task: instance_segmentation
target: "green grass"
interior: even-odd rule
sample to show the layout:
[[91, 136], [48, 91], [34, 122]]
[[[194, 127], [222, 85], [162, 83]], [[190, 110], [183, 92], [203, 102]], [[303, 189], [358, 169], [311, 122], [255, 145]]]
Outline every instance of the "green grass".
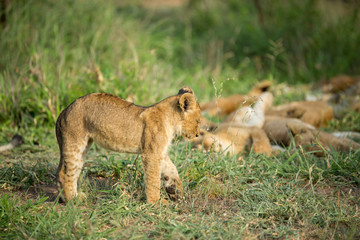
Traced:
[[81, 180], [81, 190], [88, 196], [85, 200], [66, 205], [60, 204], [49, 197], [45, 190], [41, 190], [41, 186], [53, 186], [56, 167], [56, 157], [46, 158], [56, 154], [50, 151], [24, 156], [14, 155], [15, 160], [3, 159], [2, 174], [2, 194], [0, 204], [1, 216], [0, 229], [4, 237], [19, 238], [29, 237], [37, 239], [49, 236], [56, 238], [98, 238], [102, 237], [125, 238], [199, 238], [276, 237], [283, 238], [312, 237], [325, 239], [329, 237], [345, 239], [358, 236], [359, 218], [358, 207], [360, 194], [359, 189], [359, 164], [360, 152], [338, 156], [333, 152], [323, 159], [305, 156], [299, 151], [285, 152], [283, 156], [271, 158], [252, 154], [245, 156], [243, 160], [222, 156], [214, 153], [204, 154], [197, 151], [184, 150], [186, 155], [175, 153], [180, 149], [187, 149], [181, 142], [171, 148], [171, 154], [184, 182], [185, 195], [183, 200], [168, 207], [157, 208], [144, 204], [142, 164], [132, 156], [104, 151], [100, 153], [94, 150], [90, 152]]
[[[0, 29], [0, 143], [8, 142], [14, 133], [22, 134], [27, 142], [19, 148], [0, 155], [0, 238], [9, 239], [98, 239], [102, 238], [113, 239], [240, 239], [268, 238], [295, 239], [358, 239], [360, 230], [359, 210], [360, 198], [360, 152], [345, 153], [329, 152], [322, 158], [310, 157], [299, 149], [289, 149], [278, 157], [267, 157], [251, 153], [240, 158], [192, 150], [188, 143], [177, 140], [168, 152], [178, 168], [184, 187], [184, 199], [159, 208], [145, 204], [142, 163], [140, 157], [105, 151], [95, 146], [89, 152], [80, 181], [80, 189], [87, 197], [67, 205], [59, 203], [55, 193], [55, 176], [59, 155], [54, 132], [54, 123], [61, 110], [78, 97], [91, 92], [107, 92], [123, 97], [134, 96], [139, 105], [149, 105], [177, 92], [184, 85], [192, 86], [200, 103], [217, 96], [227, 96], [233, 93], [246, 93], [255, 83], [267, 78], [274, 82], [275, 104], [303, 99], [311, 84], [340, 73], [359, 75], [360, 29], [355, 27], [359, 25], [359, 4], [349, 3], [332, 7], [325, 1], [261, 1], [264, 17], [264, 25], [260, 21], [253, 1], [241, 2], [233, 0], [225, 2], [193, 0], [189, 6], [156, 11], [139, 7], [134, 1], [124, 4], [117, 1], [77, 1], [10, 1], [6, 13], [7, 19]], [[343, 118], [332, 121], [327, 131], [359, 130], [359, 113], [347, 112]]]

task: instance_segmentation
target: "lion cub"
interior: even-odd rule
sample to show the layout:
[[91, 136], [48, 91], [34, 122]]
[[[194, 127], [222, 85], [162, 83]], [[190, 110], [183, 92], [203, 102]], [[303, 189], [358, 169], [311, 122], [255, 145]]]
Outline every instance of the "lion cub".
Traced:
[[251, 127], [227, 126], [221, 127], [213, 133], [202, 131], [201, 133], [201, 137], [193, 142], [195, 148], [200, 149], [203, 147], [206, 151], [212, 150], [216, 152], [221, 152], [230, 156], [234, 155], [239, 154], [245, 150], [253, 149], [254, 153], [265, 154], [270, 157], [272, 150], [269, 139], [263, 129], [256, 127]]
[[[180, 89], [177, 95], [169, 97], [149, 107], [138, 106], [119, 97], [104, 93], [94, 93], [79, 98], [67, 107], [59, 116], [56, 123], [56, 135], [60, 150], [60, 161], [57, 173], [57, 182], [59, 191], [63, 190], [63, 200], [66, 202], [77, 196], [78, 179], [83, 165], [85, 155], [93, 142], [107, 149], [119, 152], [141, 154], [144, 167], [147, 203], [156, 203], [160, 198], [161, 175], [165, 182], [164, 186], [171, 198], [176, 197], [182, 192], [182, 185], [176, 168], [167, 155], [167, 150], [174, 136], [181, 135], [186, 138], [191, 139], [199, 135], [201, 114], [200, 108], [191, 88], [185, 87]], [[167, 204], [166, 200], [162, 198], [162, 204]]]
[[300, 120], [301, 119], [289, 118], [284, 118], [276, 116], [267, 116], [265, 122], [264, 129], [271, 142], [285, 146], [290, 146], [293, 136], [295, 144], [295, 147], [303, 146], [306, 151], [313, 151], [314, 155], [321, 157], [325, 155], [324, 150], [328, 151], [332, 149], [339, 151], [345, 152], [354, 151], [360, 148], [360, 144], [353, 141], [347, 138], [337, 137], [330, 133], [317, 129], [311, 125]]

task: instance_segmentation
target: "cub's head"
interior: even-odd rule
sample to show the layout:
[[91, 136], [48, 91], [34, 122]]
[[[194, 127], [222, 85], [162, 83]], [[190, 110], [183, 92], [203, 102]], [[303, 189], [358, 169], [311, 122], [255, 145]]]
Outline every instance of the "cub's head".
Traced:
[[178, 102], [178, 106], [180, 110], [181, 120], [181, 132], [182, 136], [187, 137], [185, 138], [191, 139], [199, 136], [200, 132], [201, 112], [200, 107], [198, 103], [195, 98], [193, 90], [189, 87], [185, 87], [180, 89], [178, 94], [179, 98]]

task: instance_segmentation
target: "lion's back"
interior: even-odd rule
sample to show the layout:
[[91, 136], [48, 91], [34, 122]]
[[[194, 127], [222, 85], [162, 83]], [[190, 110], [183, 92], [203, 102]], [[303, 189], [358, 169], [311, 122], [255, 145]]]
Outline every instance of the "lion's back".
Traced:
[[142, 128], [142, 122], [140, 115], [143, 110], [143, 108], [114, 95], [103, 93], [93, 93], [84, 96], [77, 99], [66, 108], [62, 112], [59, 116], [56, 125], [56, 131], [57, 135], [64, 131], [78, 133], [82, 131], [99, 133], [104, 132], [117, 134], [129, 131], [130, 130], [136, 133], [136, 128]]

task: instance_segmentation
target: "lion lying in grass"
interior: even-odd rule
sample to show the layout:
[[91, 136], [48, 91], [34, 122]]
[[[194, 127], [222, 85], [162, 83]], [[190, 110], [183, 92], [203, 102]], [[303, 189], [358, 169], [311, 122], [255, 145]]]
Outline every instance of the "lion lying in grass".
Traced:
[[248, 94], [244, 95], [239, 94], [235, 94], [225, 98], [221, 97], [213, 100], [207, 103], [201, 105], [202, 112], [206, 113], [210, 116], [225, 116], [235, 111], [240, 107], [250, 105], [257, 101], [257, 97], [264, 92], [268, 91], [271, 85], [270, 81], [265, 81], [260, 83], [253, 87]]
[[[320, 156], [324, 154], [324, 150], [328, 151], [332, 148], [338, 151], [346, 151], [358, 149], [360, 145], [346, 138], [339, 138], [329, 133], [315, 129], [324, 125], [333, 118], [333, 108], [324, 102], [316, 101], [312, 101], [294, 102], [275, 107], [268, 111], [272, 104], [273, 98], [271, 92], [266, 92], [261, 94], [256, 103], [251, 106], [242, 107], [235, 111], [225, 118], [223, 122], [217, 125], [218, 129], [214, 133], [206, 132], [202, 132], [201, 138], [195, 141], [195, 147], [199, 148], [201, 146], [208, 150], [220, 151], [230, 155], [237, 154], [252, 147], [255, 153], [276, 154], [282, 150], [270, 145], [271, 142], [280, 146], [289, 146], [294, 137], [296, 148], [301, 146], [310, 151], [314, 151], [315, 155]], [[207, 127], [212, 125], [206, 122]]]
[[[177, 198], [181, 193], [182, 184], [175, 166], [167, 154], [167, 150], [174, 136], [178, 134], [190, 139], [199, 136], [201, 114], [199, 105], [196, 100], [192, 89], [186, 87], [179, 90], [179, 94], [167, 98], [149, 107], [142, 107], [126, 101], [119, 97], [104, 93], [89, 94], [76, 100], [65, 109], [59, 116], [56, 123], [56, 134], [60, 150], [60, 161], [57, 173], [58, 190], [63, 192], [63, 200], [67, 202], [77, 196], [78, 180], [83, 164], [85, 155], [93, 142], [107, 149], [119, 152], [141, 154], [144, 166], [147, 203], [156, 203], [160, 198], [161, 175], [165, 182], [165, 189], [172, 197]], [[162, 198], [162, 204], [167, 204], [166, 200]]]
[[328, 93], [336, 93], [340, 92], [345, 91], [350, 88], [357, 84], [360, 80], [359, 78], [349, 76], [347, 75], [341, 74], [331, 78], [323, 84], [322, 88], [323, 92]]
[[273, 102], [273, 94], [269, 92], [265, 92], [260, 95], [255, 103], [251, 106], [245, 106], [238, 109], [232, 113], [224, 119], [221, 125], [235, 126], [242, 127], [255, 127], [262, 128], [265, 120], [265, 113], [271, 106]]
[[[261, 94], [253, 106], [245, 106], [240, 108], [228, 116], [218, 127], [213, 133], [209, 132], [203, 131], [200, 138], [194, 141], [194, 147], [199, 148], [203, 147], [207, 151], [211, 150], [231, 155], [238, 154], [245, 150], [249, 150], [252, 148], [255, 153], [270, 155], [272, 151], [268, 137], [262, 128], [265, 120], [264, 113], [267, 108], [271, 106], [273, 99], [271, 92], [266, 92]], [[207, 121], [206, 126], [211, 126]]]
[[271, 115], [290, 118], [297, 118], [318, 128], [321, 127], [326, 126], [328, 122], [332, 120], [334, 116], [334, 112], [332, 107], [326, 103], [321, 101], [301, 101], [299, 102], [293, 102], [273, 107], [268, 111], [267, 110], [266, 115]]
[[255, 127], [233, 127], [229, 127], [219, 128], [213, 133], [208, 132], [204, 131], [201, 133], [201, 137], [194, 142], [194, 147], [200, 149], [203, 147], [206, 151], [210, 151], [221, 152], [227, 155], [231, 156], [242, 152], [246, 150], [248, 151], [252, 148], [255, 153], [265, 154], [269, 156], [272, 151], [269, 140], [266, 134], [262, 129]]
[[264, 129], [271, 142], [283, 146], [290, 146], [293, 137], [295, 143], [295, 147], [299, 147], [301, 146], [307, 151], [312, 151], [317, 156], [324, 156], [324, 150], [327, 151], [333, 149], [337, 151], [347, 152], [355, 150], [360, 149], [360, 144], [353, 141], [347, 138], [343, 138], [337, 137], [330, 133], [317, 129], [311, 125], [302, 121], [298, 119], [290, 118], [284, 118], [273, 116], [267, 116], [265, 122]]

